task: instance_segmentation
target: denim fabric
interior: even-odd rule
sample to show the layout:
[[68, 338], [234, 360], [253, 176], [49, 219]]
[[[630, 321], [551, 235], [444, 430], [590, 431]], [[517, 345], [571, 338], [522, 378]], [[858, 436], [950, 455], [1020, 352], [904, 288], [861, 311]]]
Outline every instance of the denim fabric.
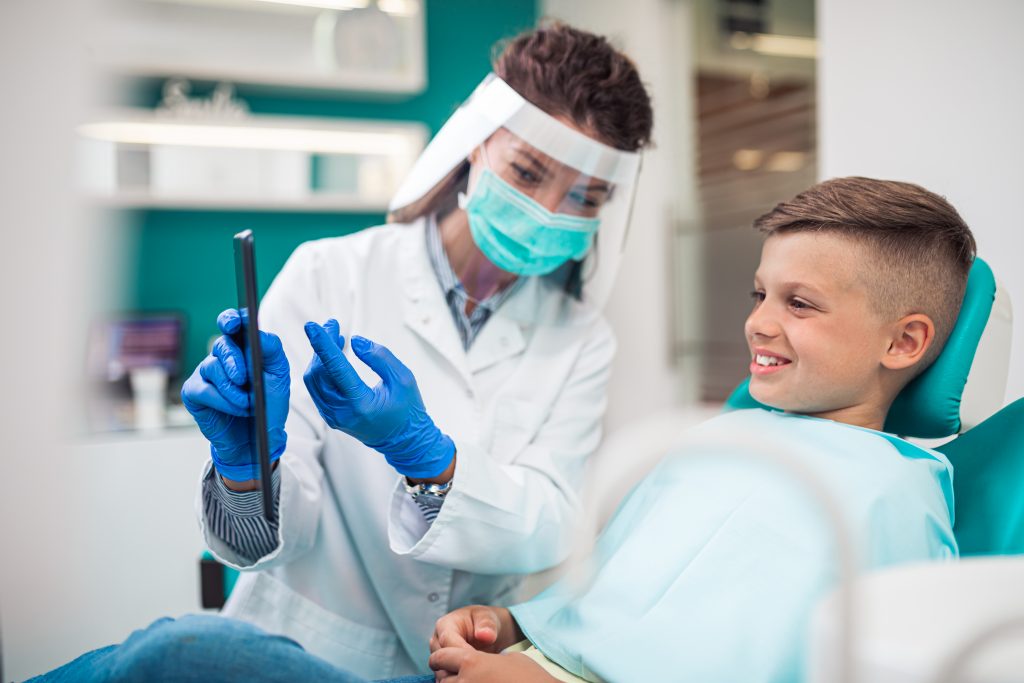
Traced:
[[[365, 681], [306, 652], [294, 641], [284, 637], [271, 635], [248, 623], [212, 615], [189, 615], [177, 619], [161, 618], [145, 629], [135, 631], [123, 643], [94, 650], [53, 671], [32, 679], [28, 683], [223, 683], [239, 681], [246, 683], [290, 683], [296, 681], [317, 681], [321, 683], [366, 683]], [[393, 678], [388, 683], [430, 683], [433, 675]]]

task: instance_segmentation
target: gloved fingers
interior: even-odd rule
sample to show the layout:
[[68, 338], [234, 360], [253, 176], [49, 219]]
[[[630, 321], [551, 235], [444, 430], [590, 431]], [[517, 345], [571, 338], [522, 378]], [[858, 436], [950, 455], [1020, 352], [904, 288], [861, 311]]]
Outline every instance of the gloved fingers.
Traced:
[[248, 393], [240, 388], [229, 379], [226, 371], [220, 359], [214, 356], [209, 356], [199, 364], [198, 373], [205, 386], [197, 387], [198, 391], [194, 399], [207, 406], [235, 416], [247, 416], [249, 412], [249, 400]]
[[234, 308], [229, 308], [221, 312], [218, 316], [217, 321], [217, 325], [222, 334], [229, 335], [235, 334], [241, 330], [241, 325], [242, 321], [241, 316], [238, 310]]
[[181, 395], [184, 406], [202, 428], [212, 421], [234, 417], [247, 417], [248, 413], [227, 402], [221, 394], [209, 383], [200, 377], [198, 368], [184, 384]]
[[264, 372], [275, 377], [282, 378], [287, 378], [290, 374], [290, 366], [281, 341], [277, 335], [268, 332], [260, 331], [260, 342], [263, 358]]
[[323, 367], [315, 355], [311, 361], [310, 366], [304, 374], [303, 379], [307, 390], [321, 414], [323, 415], [325, 409], [331, 407], [331, 402], [326, 394], [322, 383], [330, 380], [323, 371]]
[[398, 384], [407, 386], [414, 383], [413, 376], [411, 372], [387, 347], [355, 334], [351, 339], [351, 345], [355, 355], [383, 379], [386, 385], [391, 386]]
[[340, 393], [349, 398], [355, 399], [371, 391], [363, 382], [342, 352], [341, 348], [343, 341], [337, 333], [337, 328], [332, 326], [334, 333], [333, 338], [324, 327], [312, 322], [307, 322], [304, 328], [315, 354], [307, 374], [315, 373], [320, 369], [315, 365], [319, 362]]
[[248, 372], [242, 351], [230, 336], [222, 335], [215, 340], [211, 351], [213, 356], [219, 359], [229, 379], [239, 387], [244, 386], [248, 380]]

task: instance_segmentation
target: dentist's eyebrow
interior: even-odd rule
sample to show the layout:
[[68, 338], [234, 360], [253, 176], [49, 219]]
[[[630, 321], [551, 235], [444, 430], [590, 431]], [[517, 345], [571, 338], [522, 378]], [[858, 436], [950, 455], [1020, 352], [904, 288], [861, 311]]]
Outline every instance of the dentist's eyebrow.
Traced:
[[[530, 164], [536, 169], [545, 173], [549, 172], [549, 168], [539, 159], [526, 149], [516, 148], [516, 153]], [[584, 187], [577, 188], [585, 192], [598, 192], [606, 194], [610, 194], [611, 190], [611, 185], [605, 181], [596, 180]], [[553, 165], [560, 163], [552, 159], [550, 162]]]
[[545, 164], [531, 153], [524, 149], [516, 149], [517, 154], [536, 169], [546, 174], [549, 170]]
[[601, 181], [595, 181], [585, 187], [578, 188], [586, 192], [601, 192], [607, 194], [611, 193], [611, 185]]

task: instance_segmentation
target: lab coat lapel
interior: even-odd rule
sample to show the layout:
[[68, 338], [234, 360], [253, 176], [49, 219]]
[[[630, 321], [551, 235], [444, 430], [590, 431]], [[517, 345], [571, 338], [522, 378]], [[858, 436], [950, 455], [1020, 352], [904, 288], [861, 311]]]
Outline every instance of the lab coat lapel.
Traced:
[[486, 368], [523, 352], [526, 347], [526, 334], [536, 322], [537, 316], [541, 315], [540, 288], [542, 284], [539, 278], [529, 278], [495, 311], [491, 315], [468, 350], [468, 360], [470, 371], [476, 373]]
[[471, 385], [471, 373], [461, 341], [442, 291], [427, 254], [424, 221], [420, 220], [409, 226], [409, 234], [404, 242], [401, 258], [403, 279], [403, 319], [405, 324], [438, 352]]

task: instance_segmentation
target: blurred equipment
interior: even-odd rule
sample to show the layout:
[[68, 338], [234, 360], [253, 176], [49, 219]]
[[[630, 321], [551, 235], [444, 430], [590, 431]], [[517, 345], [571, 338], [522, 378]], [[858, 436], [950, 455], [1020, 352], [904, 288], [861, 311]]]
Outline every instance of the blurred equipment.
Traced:
[[180, 378], [185, 323], [182, 314], [168, 312], [123, 314], [96, 321], [91, 327], [87, 346], [86, 369], [87, 380], [94, 390], [88, 411], [90, 428], [95, 431], [113, 431], [136, 428], [155, 429], [164, 426], [168, 384]]
[[157, 366], [135, 368], [129, 372], [130, 385], [133, 397], [135, 428], [141, 431], [157, 431], [165, 427], [166, 421], [166, 406], [168, 373], [164, 368]]
[[[859, 619], [855, 651], [859, 680], [874, 683], [1021, 683], [1024, 677], [1024, 558], [1002, 556], [964, 559], [958, 562], [904, 566], [862, 576], [855, 585]], [[835, 670], [835, 622], [838, 614], [835, 594], [819, 604], [812, 629], [811, 656], [807, 679], [812, 683], [829, 683]]]

